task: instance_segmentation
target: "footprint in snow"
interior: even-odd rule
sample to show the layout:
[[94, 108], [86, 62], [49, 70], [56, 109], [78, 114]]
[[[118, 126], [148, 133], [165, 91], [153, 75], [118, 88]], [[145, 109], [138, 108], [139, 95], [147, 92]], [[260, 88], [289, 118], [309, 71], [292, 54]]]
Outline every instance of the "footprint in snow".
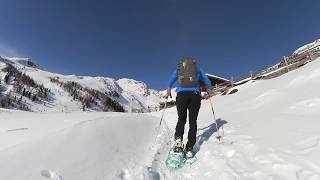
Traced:
[[53, 180], [62, 180], [62, 177], [55, 172], [48, 170], [42, 170], [41, 173], [42, 176]]

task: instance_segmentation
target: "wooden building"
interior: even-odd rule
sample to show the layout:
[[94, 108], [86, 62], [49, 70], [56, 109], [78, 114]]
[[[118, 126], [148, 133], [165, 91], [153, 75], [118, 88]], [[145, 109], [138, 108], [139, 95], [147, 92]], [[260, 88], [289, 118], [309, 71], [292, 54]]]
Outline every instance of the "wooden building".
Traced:
[[[214, 75], [210, 74], [206, 73], [208, 74], [206, 74], [208, 78], [211, 82], [211, 84], [212, 86], [218, 88], [216, 87], [227, 86], [231, 85], [231, 81], [227, 79]], [[204, 91], [205, 87], [205, 86], [204, 82], [200, 81], [200, 86], [202, 91]]]

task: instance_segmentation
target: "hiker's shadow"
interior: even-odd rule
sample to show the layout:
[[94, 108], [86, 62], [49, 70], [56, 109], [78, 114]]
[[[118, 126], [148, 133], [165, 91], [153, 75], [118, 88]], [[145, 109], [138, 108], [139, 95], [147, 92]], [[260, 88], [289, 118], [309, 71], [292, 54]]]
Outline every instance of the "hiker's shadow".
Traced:
[[217, 129], [223, 128], [223, 125], [229, 122], [226, 121], [221, 119], [221, 118], [217, 118], [219, 119], [216, 119], [217, 124], [217, 128], [215, 123], [213, 123], [206, 127], [200, 128], [197, 130], [205, 130], [201, 135], [197, 136], [197, 141], [194, 148], [195, 154], [199, 152], [203, 143], [209, 140], [216, 131], [217, 133]]

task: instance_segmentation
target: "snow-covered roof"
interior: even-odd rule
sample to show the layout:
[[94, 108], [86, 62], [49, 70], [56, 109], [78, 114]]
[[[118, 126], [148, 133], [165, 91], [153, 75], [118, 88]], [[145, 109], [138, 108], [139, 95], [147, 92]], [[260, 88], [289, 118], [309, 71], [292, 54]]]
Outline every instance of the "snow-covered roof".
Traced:
[[301, 47], [296, 50], [295, 50], [293, 54], [300, 54], [308, 50], [313, 49], [314, 49], [314, 48], [319, 46], [320, 48], [320, 39], [317, 39], [317, 40], [311, 43], [305, 45]]
[[207, 76], [212, 78], [219, 79], [220, 80], [229, 82], [230, 80], [224, 78], [214, 75], [207, 73], [206, 74]]

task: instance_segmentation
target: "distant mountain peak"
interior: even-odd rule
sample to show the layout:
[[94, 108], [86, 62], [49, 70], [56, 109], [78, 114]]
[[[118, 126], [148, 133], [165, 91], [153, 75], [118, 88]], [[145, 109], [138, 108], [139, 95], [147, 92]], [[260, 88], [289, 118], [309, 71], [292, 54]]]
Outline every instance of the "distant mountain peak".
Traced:
[[145, 96], [151, 95], [150, 94], [150, 90], [147, 84], [141, 81], [136, 80], [132, 79], [124, 78], [120, 78], [122, 79], [118, 79], [117, 82], [120, 86], [123, 90], [124, 89], [136, 92], [137, 93], [139, 93]]
[[34, 62], [31, 58], [25, 57], [1, 57], [0, 55], [0, 61], [7, 63], [11, 63], [10, 64], [14, 63], [18, 63], [24, 66], [30, 67], [33, 68], [42, 69], [42, 67], [38, 64]]

